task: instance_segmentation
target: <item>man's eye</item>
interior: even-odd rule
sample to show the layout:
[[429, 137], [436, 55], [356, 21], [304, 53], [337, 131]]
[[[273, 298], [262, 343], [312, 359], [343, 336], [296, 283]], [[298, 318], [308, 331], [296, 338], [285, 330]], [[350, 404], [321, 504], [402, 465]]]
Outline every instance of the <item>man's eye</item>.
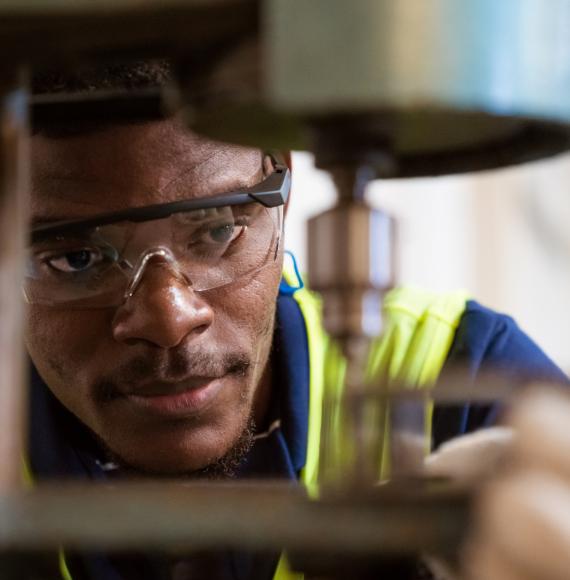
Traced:
[[84, 272], [103, 261], [103, 257], [100, 251], [85, 248], [78, 250], [71, 251], [47, 258], [44, 260], [50, 267], [59, 272], [66, 273], [73, 273]]
[[239, 223], [232, 221], [230, 222], [214, 224], [202, 228], [194, 234], [193, 239], [189, 246], [200, 246], [213, 248], [222, 246], [226, 247], [236, 241], [243, 233], [248, 226], [244, 223]]
[[204, 237], [204, 241], [208, 242], [213, 242], [217, 244], [226, 244], [230, 243], [240, 235], [244, 227], [231, 223], [224, 224], [215, 228], [210, 229]]

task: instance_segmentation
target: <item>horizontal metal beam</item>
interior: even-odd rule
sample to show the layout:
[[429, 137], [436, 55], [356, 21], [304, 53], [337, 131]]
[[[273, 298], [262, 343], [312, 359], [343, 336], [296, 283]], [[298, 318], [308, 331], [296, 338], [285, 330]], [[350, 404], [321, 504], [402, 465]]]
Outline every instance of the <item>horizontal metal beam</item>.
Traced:
[[0, 550], [29, 550], [58, 548], [120, 550], [155, 549], [192, 551], [213, 548], [236, 548], [266, 551], [286, 549], [303, 553], [333, 553], [353, 555], [384, 554], [388, 555], [411, 554], [423, 551], [439, 552], [457, 544], [466, 525], [468, 500], [466, 494], [458, 492], [441, 492], [416, 483], [405, 486], [399, 483], [397, 490], [388, 486], [373, 490], [316, 501], [309, 500], [298, 486], [246, 483], [240, 484], [127, 484], [112, 488], [99, 485], [71, 485], [43, 486], [29, 493], [0, 497]]

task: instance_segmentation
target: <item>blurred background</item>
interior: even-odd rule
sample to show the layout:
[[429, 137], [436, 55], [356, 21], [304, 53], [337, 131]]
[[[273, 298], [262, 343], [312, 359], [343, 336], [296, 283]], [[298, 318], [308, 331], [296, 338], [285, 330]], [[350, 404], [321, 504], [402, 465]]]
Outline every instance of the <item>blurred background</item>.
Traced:
[[[570, 370], [570, 249], [570, 156], [562, 155], [546, 161], [506, 170], [440, 178], [376, 181], [369, 188], [369, 199], [372, 204], [386, 210], [398, 219], [398, 279], [400, 284], [411, 284], [435, 290], [467, 289], [480, 303], [512, 315], [523, 329], [569, 374]], [[302, 272], [307, 268], [306, 239], [306, 220], [331, 205], [334, 198], [330, 176], [315, 168], [312, 155], [299, 151], [293, 155], [293, 191], [286, 226], [286, 247], [296, 255]]]

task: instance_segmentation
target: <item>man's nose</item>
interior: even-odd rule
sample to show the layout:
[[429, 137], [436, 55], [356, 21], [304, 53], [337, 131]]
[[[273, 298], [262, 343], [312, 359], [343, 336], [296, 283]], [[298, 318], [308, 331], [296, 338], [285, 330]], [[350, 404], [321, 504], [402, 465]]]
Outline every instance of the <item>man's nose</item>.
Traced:
[[163, 348], [171, 348], [177, 346], [187, 337], [197, 337], [211, 325], [214, 313], [209, 304], [188, 285], [187, 281], [173, 271], [170, 265], [164, 262], [149, 263], [134, 293], [123, 305], [118, 308], [113, 321], [113, 335], [116, 340], [122, 342], [134, 342], [142, 340]]

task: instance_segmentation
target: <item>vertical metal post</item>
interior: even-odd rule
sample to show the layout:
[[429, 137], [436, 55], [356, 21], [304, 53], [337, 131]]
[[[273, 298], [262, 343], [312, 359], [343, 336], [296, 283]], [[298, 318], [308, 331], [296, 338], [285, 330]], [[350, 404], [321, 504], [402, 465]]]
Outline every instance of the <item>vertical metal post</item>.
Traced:
[[29, 177], [29, 150], [27, 76], [23, 67], [15, 67], [11, 70], [5, 69], [0, 71], [0, 494], [15, 490], [20, 485], [24, 431], [24, 408], [27, 387], [25, 379], [23, 348], [23, 302], [21, 288], [24, 258], [25, 225]]
[[323, 296], [323, 325], [338, 345], [347, 362], [344, 385], [326, 382], [322, 419], [319, 482], [323, 488], [343, 486], [372, 487], [382, 475], [383, 464], [384, 424], [387, 416], [383, 377], [373, 384], [368, 380], [366, 371], [370, 345], [383, 331], [382, 308], [383, 297], [393, 285], [394, 222], [392, 218], [368, 205], [364, 196], [367, 183], [375, 177], [374, 169], [364, 164], [342, 162], [343, 156], [350, 155], [339, 141], [327, 134], [326, 143], [332, 147], [323, 154], [323, 147], [316, 153], [335, 163], [324, 163], [332, 172], [338, 195], [338, 204], [328, 211], [309, 220], [309, 269], [312, 287]]

